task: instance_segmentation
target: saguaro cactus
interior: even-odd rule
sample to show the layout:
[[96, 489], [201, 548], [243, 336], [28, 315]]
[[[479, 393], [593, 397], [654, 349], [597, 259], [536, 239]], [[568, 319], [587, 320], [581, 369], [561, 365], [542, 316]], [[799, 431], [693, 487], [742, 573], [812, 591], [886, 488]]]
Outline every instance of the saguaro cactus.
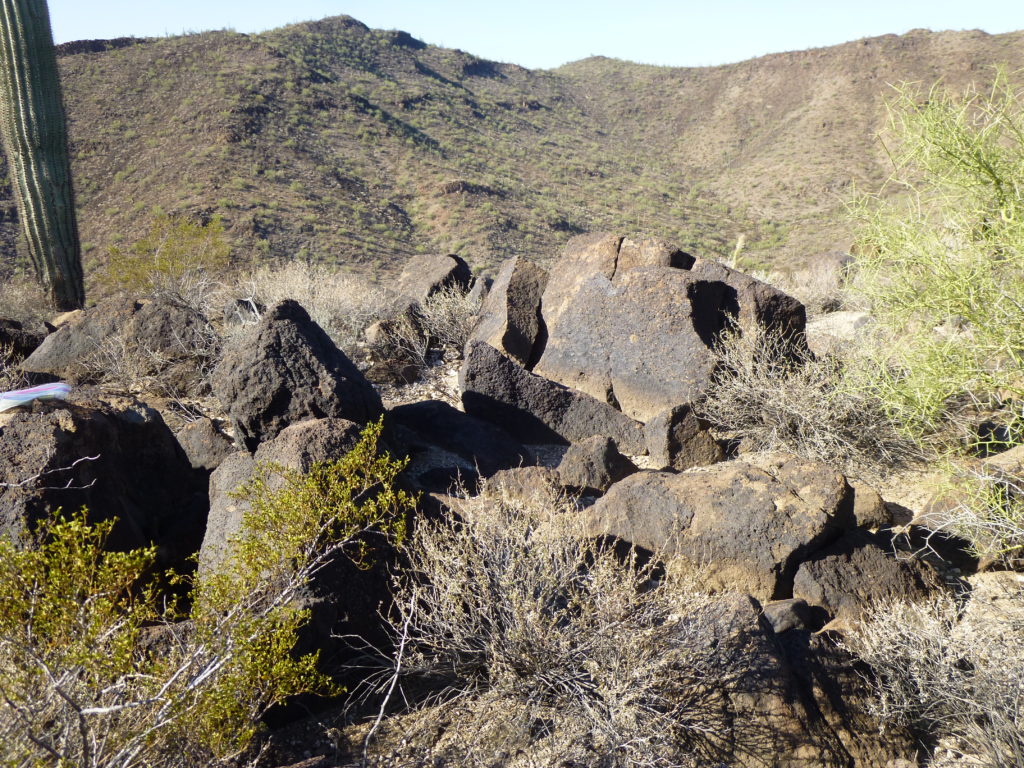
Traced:
[[83, 275], [67, 144], [67, 133], [55, 53], [46, 0], [0, 0], [0, 126], [18, 207], [22, 230], [34, 268], [56, 307], [61, 310], [78, 308], [84, 305]]

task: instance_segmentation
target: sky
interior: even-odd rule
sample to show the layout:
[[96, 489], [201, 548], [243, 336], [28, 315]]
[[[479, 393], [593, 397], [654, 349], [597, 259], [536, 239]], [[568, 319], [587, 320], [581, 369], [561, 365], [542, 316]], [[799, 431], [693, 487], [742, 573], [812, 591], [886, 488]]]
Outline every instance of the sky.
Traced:
[[676, 0], [304, 0], [87, 0], [48, 0], [55, 41], [126, 36], [159, 36], [226, 28], [241, 32], [257, 32], [293, 23], [346, 13], [373, 28], [404, 30], [427, 43], [465, 50], [480, 57], [535, 68], [550, 68], [595, 54], [643, 63], [676, 66], [706, 66], [734, 62], [770, 53], [833, 45], [864, 37], [906, 32], [917, 27], [938, 30], [982, 29], [993, 34], [1024, 29], [1024, 0]]

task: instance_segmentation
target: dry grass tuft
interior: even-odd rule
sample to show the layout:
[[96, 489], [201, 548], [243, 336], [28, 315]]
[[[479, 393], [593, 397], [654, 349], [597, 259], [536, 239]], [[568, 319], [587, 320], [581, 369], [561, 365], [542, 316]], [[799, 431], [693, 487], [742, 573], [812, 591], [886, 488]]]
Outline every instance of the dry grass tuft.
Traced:
[[964, 758], [961, 764], [991, 768], [1018, 768], [1024, 764], [1024, 615], [991, 609], [981, 620], [965, 619], [956, 600], [944, 594], [925, 603], [878, 606], [850, 640], [851, 648], [873, 668], [877, 697], [874, 712], [884, 724], [915, 725], [929, 741], [942, 743], [959, 751]]
[[911, 440], [902, 436], [877, 399], [854, 385], [846, 376], [843, 362], [834, 357], [815, 358], [809, 351], [802, 350], [778, 333], [762, 333], [758, 337], [731, 332], [722, 337], [718, 350], [719, 370], [706, 400], [698, 406], [701, 415], [720, 429], [742, 439], [745, 449], [770, 451], [783, 450], [811, 459], [824, 461], [854, 472], [868, 472], [884, 467], [898, 467], [919, 453]]

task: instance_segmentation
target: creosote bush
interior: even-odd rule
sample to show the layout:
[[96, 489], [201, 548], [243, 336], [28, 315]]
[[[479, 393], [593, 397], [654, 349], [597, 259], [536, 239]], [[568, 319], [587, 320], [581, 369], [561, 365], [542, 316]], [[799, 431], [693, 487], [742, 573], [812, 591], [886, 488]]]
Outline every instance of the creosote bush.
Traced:
[[132, 296], [165, 296], [193, 307], [207, 315], [209, 299], [216, 291], [215, 279], [223, 274], [229, 265], [230, 247], [218, 216], [204, 224], [185, 218], [159, 214], [154, 219], [151, 229], [144, 237], [127, 247], [113, 246], [109, 249], [106, 267], [100, 278], [106, 288], [121, 291]]
[[951, 433], [955, 439], [969, 429], [977, 410], [999, 409], [1009, 401], [1024, 399], [1024, 278], [1024, 104], [1020, 90], [999, 73], [989, 94], [970, 92], [960, 99], [937, 86], [926, 94], [911, 86], [902, 86], [889, 106], [890, 154], [896, 168], [885, 192], [902, 194], [864, 198], [852, 208], [861, 226], [853, 288], [863, 297], [882, 330], [873, 360], [863, 367], [864, 377], [905, 432], [921, 441]]
[[514, 754], [521, 748], [544, 756], [545, 764], [580, 764], [610, 766], [689, 765], [700, 755], [711, 754], [729, 727], [713, 684], [732, 672], [715, 657], [707, 618], [701, 612], [712, 600], [678, 577], [661, 572], [655, 562], [640, 563], [635, 553], [624, 556], [584, 535], [571, 502], [540, 492], [527, 500], [495, 487], [460, 506], [461, 520], [444, 520], [418, 525], [406, 548], [410, 568], [399, 581], [393, 625], [398, 651], [395, 674], [402, 685], [430, 683], [436, 693], [427, 700], [441, 706], [437, 716], [451, 723], [452, 736], [437, 746], [436, 722], [402, 732], [409, 745], [427, 750], [438, 765], [488, 765], [495, 754]]
[[340, 689], [317, 668], [317, 654], [294, 655], [296, 633], [309, 617], [300, 600], [310, 579], [323, 564], [342, 551], [365, 557], [358, 540], [372, 529], [386, 535], [400, 535], [402, 516], [412, 501], [390, 485], [402, 465], [376, 453], [380, 424], [370, 426], [353, 452], [336, 462], [318, 465], [307, 476], [284, 472], [284, 485], [269, 487], [263, 473], [243, 491], [253, 507], [218, 567], [189, 578], [165, 577], [191, 587], [188, 603], [169, 601], [153, 572], [156, 548], [110, 553], [103, 547], [114, 521], [89, 525], [84, 512], [63, 519], [57, 512], [37, 527], [34, 545], [22, 547], [0, 538], [0, 762], [10, 766], [79, 766], [86, 768], [219, 765], [241, 754], [253, 741], [267, 708], [299, 693], [336, 694]]
[[984, 616], [969, 621], [962, 616], [957, 600], [945, 594], [922, 603], [877, 606], [849, 640], [850, 648], [872, 667], [877, 696], [874, 712], [883, 724], [914, 725], [930, 742], [959, 751], [965, 759], [962, 764], [996, 768], [1018, 768], [1024, 764], [1024, 614], [1001, 611], [995, 606]]
[[748, 449], [769, 451], [784, 450], [812, 459], [833, 463], [852, 471], [865, 471], [880, 466], [898, 466], [916, 454], [913, 442], [901, 435], [879, 399], [868, 390], [860, 389], [846, 374], [849, 365], [830, 355], [819, 359], [778, 332], [767, 331], [745, 335], [734, 329], [722, 335], [717, 346], [718, 367], [707, 398], [697, 406], [701, 415], [717, 427], [743, 440]]

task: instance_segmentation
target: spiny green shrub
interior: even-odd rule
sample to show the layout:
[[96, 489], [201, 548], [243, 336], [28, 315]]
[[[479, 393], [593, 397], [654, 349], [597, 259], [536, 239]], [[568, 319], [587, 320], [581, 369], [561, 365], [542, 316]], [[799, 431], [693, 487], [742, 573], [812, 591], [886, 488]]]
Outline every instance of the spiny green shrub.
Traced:
[[863, 199], [853, 209], [862, 226], [853, 288], [866, 300], [881, 329], [873, 364], [861, 366], [864, 383], [877, 393], [906, 432], [920, 440], [957, 426], [958, 417], [980, 408], [997, 408], [1024, 395], [1024, 189], [1024, 103], [1021, 92], [1000, 72], [989, 94], [973, 92], [959, 98], [936, 86], [927, 95], [908, 85], [900, 88], [888, 108], [895, 171], [884, 193]]
[[[390, 487], [402, 464], [376, 453], [381, 426], [371, 425], [353, 452], [336, 462], [318, 465], [310, 475], [286, 473], [284, 486], [270, 488], [263, 473], [242, 491], [253, 506], [219, 567], [189, 579], [154, 575], [155, 548], [109, 553], [104, 546], [114, 521], [89, 524], [84, 511], [64, 519], [57, 511], [35, 530], [36, 545], [23, 547], [6, 538], [0, 541], [0, 765], [108, 767], [214, 765], [239, 754], [254, 741], [267, 708], [299, 693], [338, 694], [338, 686], [317, 669], [317, 654], [294, 655], [297, 630], [309, 619], [300, 599], [312, 575], [339, 551], [364, 555], [355, 539], [370, 528], [397, 534], [412, 499]], [[188, 602], [165, 601], [164, 578], [191, 586]]]

